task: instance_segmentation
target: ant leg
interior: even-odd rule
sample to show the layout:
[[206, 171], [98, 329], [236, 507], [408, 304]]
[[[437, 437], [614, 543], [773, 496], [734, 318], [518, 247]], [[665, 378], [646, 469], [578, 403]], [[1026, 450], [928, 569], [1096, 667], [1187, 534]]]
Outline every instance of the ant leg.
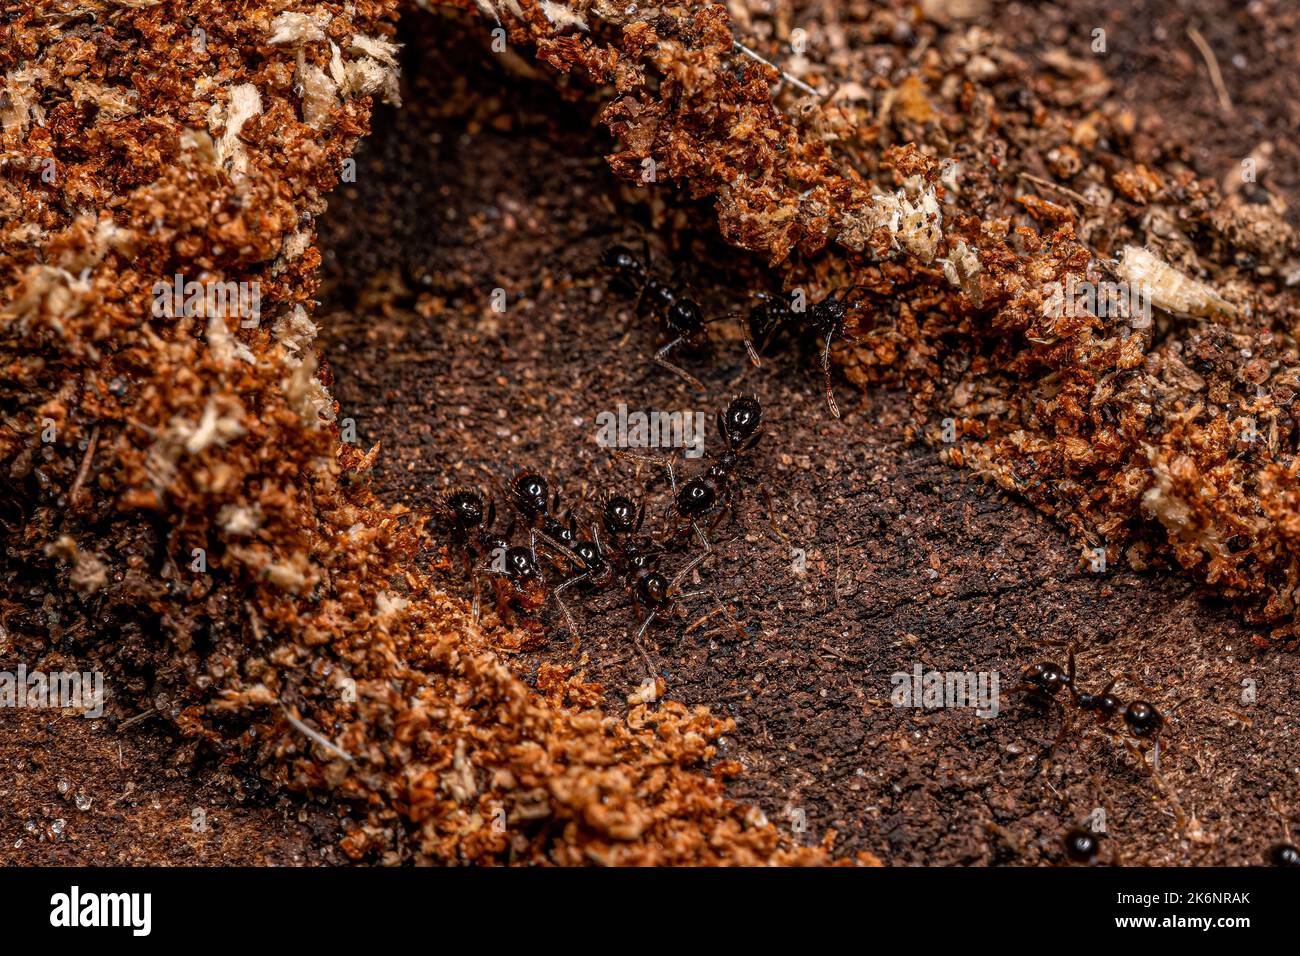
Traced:
[[569, 579], [560, 584], [552, 593], [564, 617], [571, 636], [576, 641], [580, 639], [573, 616], [562, 598], [561, 593], [567, 588], [589, 577], [588, 571]]
[[659, 612], [656, 610], [650, 613], [645, 619], [635, 637], [634, 642], [639, 646], [650, 624], [657, 616]]
[[666, 356], [671, 350], [684, 341], [685, 336], [679, 336], [660, 349], [655, 355], [654, 361], [661, 366], [677, 374], [700, 390], [704, 390], [704, 385], [695, 377], [679, 366], [667, 360]]
[[[683, 633], [690, 634], [704, 623], [720, 613], [726, 618], [728, 627], [734, 632], [743, 636], [747, 636], [745, 630], [734, 618], [725, 604], [720, 601], [715, 601], [715, 607], [688, 626]], [[698, 591], [678, 596], [678, 599], [700, 595], [708, 592]], [[719, 629], [706, 632], [706, 636], [719, 633]]]
[[750, 335], [749, 323], [742, 319], [740, 325], [745, 349], [751, 362], [754, 367], [761, 367], [762, 363], [760, 355]]
[[558, 598], [561, 592], [570, 587], [580, 582], [589, 578], [589, 572], [584, 571], [580, 574], [568, 579], [563, 582], [554, 590], [553, 594]]
[[467, 547], [463, 553], [463, 560], [465, 577], [471, 588], [472, 598], [471, 611], [473, 620], [477, 622], [479, 618], [480, 605], [479, 594], [479, 584], [473, 555]]
[[780, 528], [777, 524], [773, 512], [771, 498], [764, 484], [759, 483], [758, 488], [764, 500], [765, 510], [766, 508], [769, 525], [773, 531], [782, 542], [786, 544], [790, 544], [790, 539]]
[[678, 494], [678, 490], [673, 465], [671, 460], [664, 460], [663, 463], [666, 468], [669, 477], [672, 494], [675, 502]]
[[1051, 761], [1067, 734], [1070, 728], [1069, 711], [1058, 701], [1052, 701], [1060, 707], [1062, 724], [1057, 736], [1049, 747], [1040, 755], [1039, 762], [1040, 768], [1046, 770], [1050, 769]]
[[832, 344], [837, 331], [837, 322], [828, 332], [822, 358], [822, 367], [824, 374], [825, 393], [829, 409], [833, 417], [837, 419], [841, 417], [839, 408], [834, 397], [830, 363]]
[[646, 463], [656, 465], [663, 467], [667, 464], [666, 459], [660, 456], [638, 454], [624, 449], [612, 449], [610, 453], [616, 457], [627, 459], [640, 463]]
[[539, 529], [534, 529], [530, 536], [530, 544], [534, 565], [539, 567], [536, 548], [539, 539], [557, 555], [568, 559], [580, 565], [581, 561], [577, 554]]
[[669, 585], [668, 594], [676, 594], [676, 590], [680, 585], [681, 581], [685, 579], [695, 568], [711, 554], [711, 549], [698, 555], [689, 562], [672, 580]]
[[701, 529], [696, 521], [692, 518], [691, 526], [704, 548], [704, 552], [699, 558], [700, 561], [707, 557], [713, 550], [710, 542]]

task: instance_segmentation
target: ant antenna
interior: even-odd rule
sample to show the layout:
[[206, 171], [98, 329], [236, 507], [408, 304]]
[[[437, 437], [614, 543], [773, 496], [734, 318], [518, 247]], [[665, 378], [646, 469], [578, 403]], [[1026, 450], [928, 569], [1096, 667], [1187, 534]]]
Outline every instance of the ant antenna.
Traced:
[[810, 95], [819, 96], [819, 92], [808, 84], [793, 76], [737, 40], [733, 40], [733, 48], [755, 60], [777, 71], [785, 81], [799, 88]]

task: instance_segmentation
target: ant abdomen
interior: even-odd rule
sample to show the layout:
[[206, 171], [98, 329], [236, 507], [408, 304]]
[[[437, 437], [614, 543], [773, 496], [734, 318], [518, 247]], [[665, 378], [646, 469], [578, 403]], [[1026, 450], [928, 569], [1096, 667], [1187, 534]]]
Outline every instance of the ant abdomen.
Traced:
[[548, 508], [549, 486], [545, 478], [534, 472], [525, 471], [517, 475], [511, 485], [512, 500], [517, 510], [528, 520], [535, 520], [547, 514]]
[[1100, 842], [1097, 834], [1089, 830], [1078, 828], [1073, 828], [1066, 832], [1063, 843], [1068, 857], [1072, 862], [1083, 863], [1092, 863], [1098, 856], [1100, 849]]

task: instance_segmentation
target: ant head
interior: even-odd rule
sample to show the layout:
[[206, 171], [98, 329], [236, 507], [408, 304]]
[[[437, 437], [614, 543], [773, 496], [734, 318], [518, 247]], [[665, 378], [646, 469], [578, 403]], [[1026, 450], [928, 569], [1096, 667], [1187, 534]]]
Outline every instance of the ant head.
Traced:
[[739, 446], [752, 437], [762, 425], [762, 408], [757, 398], [751, 395], [733, 397], [723, 416], [722, 426], [726, 436], [733, 447]]
[[661, 608], [668, 603], [668, 595], [669, 583], [666, 577], [657, 571], [650, 571], [643, 575], [638, 582], [638, 596], [643, 604], [653, 609]]
[[613, 275], [613, 285], [625, 292], [632, 293], [640, 289], [646, 279], [646, 266], [637, 255], [624, 245], [615, 245], [606, 249], [601, 259], [603, 267]]
[[643, 509], [639, 512], [632, 500], [624, 496], [616, 495], [607, 500], [604, 506], [602, 518], [603, 524], [607, 532], [612, 535], [629, 534], [639, 529], [644, 515]]
[[695, 518], [703, 515], [711, 509], [717, 500], [717, 495], [711, 483], [703, 478], [694, 478], [682, 486], [677, 498], [677, 507], [681, 514], [689, 518]]
[[526, 471], [517, 475], [512, 482], [511, 491], [513, 502], [521, 514], [528, 518], [535, 518], [546, 513], [548, 509], [549, 486], [545, 479], [535, 472]]
[[1092, 862], [1097, 856], [1100, 849], [1098, 835], [1089, 830], [1078, 828], [1072, 828], [1065, 834], [1064, 843], [1067, 856], [1074, 862], [1085, 863]]
[[1152, 705], [1143, 701], [1134, 701], [1125, 708], [1123, 716], [1125, 722], [1134, 736], [1139, 737], [1147, 737], [1158, 733], [1163, 726], [1164, 720], [1158, 710]]
[[538, 573], [530, 549], [523, 547], [513, 547], [508, 549], [505, 555], [505, 562], [506, 572], [509, 577], [516, 580], [526, 579], [536, 577]]
[[445, 503], [456, 528], [461, 531], [466, 531], [480, 526], [483, 522], [485, 508], [482, 496], [473, 490], [457, 490], [446, 497]]
[[601, 260], [603, 267], [618, 272], [637, 271], [641, 265], [640, 261], [632, 251], [623, 245], [614, 245], [607, 248], [602, 255]]
[[697, 332], [703, 328], [704, 322], [701, 309], [696, 302], [690, 299], [677, 299], [666, 309], [665, 320], [669, 327], [674, 333], [682, 335], [689, 335]]

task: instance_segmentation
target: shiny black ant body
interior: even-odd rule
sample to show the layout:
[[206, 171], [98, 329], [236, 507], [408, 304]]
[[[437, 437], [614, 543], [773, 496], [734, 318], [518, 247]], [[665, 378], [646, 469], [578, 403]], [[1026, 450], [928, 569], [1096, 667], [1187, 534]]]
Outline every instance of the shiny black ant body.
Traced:
[[625, 451], [614, 452], [618, 456], [663, 467], [670, 481], [673, 513], [680, 527], [669, 530], [668, 539], [679, 537], [683, 526], [693, 533], [703, 548], [701, 560], [712, 553], [713, 548], [701, 524], [712, 514], [721, 516], [726, 506], [734, 503], [736, 470], [742, 454], [753, 448], [761, 436], [762, 408], [756, 397], [746, 395], [734, 397], [724, 412], [719, 412], [717, 418], [719, 431], [725, 443], [724, 451], [713, 459], [704, 473], [679, 484], [676, 468], [670, 458], [636, 454]]
[[713, 548], [699, 524], [712, 512], [721, 513], [723, 507], [731, 502], [734, 492], [734, 478], [741, 456], [756, 445], [762, 434], [762, 408], [756, 397], [739, 395], [730, 402], [725, 412], [719, 412], [717, 418], [719, 431], [725, 443], [724, 451], [712, 460], [706, 472], [685, 482], [679, 487], [671, 461], [664, 461], [672, 489], [674, 508], [678, 518], [692, 530], [708, 554]]
[[1090, 830], [1079, 828], [1072, 828], [1064, 835], [1063, 842], [1067, 857], [1073, 862], [1090, 864], [1095, 861], [1100, 851], [1100, 842], [1099, 835]]
[[[619, 581], [631, 597], [638, 617], [642, 622], [634, 640], [642, 655], [646, 654], [641, 641], [653, 621], [662, 616], [676, 612], [684, 600], [709, 593], [704, 590], [688, 592], [682, 590], [681, 584], [704, 559], [708, 551], [695, 556], [671, 580], [657, 568], [664, 551], [662, 547], [639, 536], [645, 517], [645, 505], [636, 506], [628, 497], [617, 495], [608, 498], [602, 510], [600, 525], [592, 524], [590, 539], [578, 539], [571, 547], [579, 561], [573, 575], [555, 588], [554, 593], [572, 633], [576, 634], [572, 616], [563, 600], [563, 593], [570, 588], [580, 586], [591, 592], [603, 591]], [[602, 524], [610, 543], [603, 543], [600, 534]]]
[[544, 603], [548, 588], [537, 561], [534, 541], [527, 547], [510, 545], [517, 525], [513, 521], [502, 535], [494, 531], [497, 517], [495, 501], [486, 502], [478, 490], [459, 489], [448, 493], [443, 500], [443, 506], [449, 518], [449, 536], [464, 558], [466, 575], [470, 580], [473, 594], [472, 613], [477, 620], [480, 610], [479, 569], [485, 563], [493, 573], [492, 580], [497, 599], [497, 611], [502, 617], [513, 616], [510, 612], [532, 613]]
[[642, 618], [642, 624], [634, 640], [639, 646], [644, 635], [655, 619], [662, 615], [672, 615], [680, 612], [683, 600], [708, 594], [708, 590], [682, 591], [681, 584], [707, 556], [706, 552], [694, 556], [670, 581], [656, 566], [654, 558], [638, 565], [633, 565], [625, 583], [632, 596], [638, 616]]
[[577, 522], [569, 513], [559, 514], [560, 496], [558, 490], [552, 495], [547, 480], [534, 471], [523, 471], [516, 475], [510, 484], [510, 498], [516, 510], [530, 529], [530, 547], [534, 564], [540, 565], [537, 549], [539, 539], [550, 548], [554, 557], [572, 567], [577, 563], [577, 556], [571, 548], [577, 539]]
[[836, 338], [841, 335], [850, 309], [855, 307], [851, 297], [862, 287], [855, 285], [842, 293], [833, 292], [806, 310], [796, 310], [785, 298], [756, 293], [759, 303], [750, 310], [744, 323], [746, 349], [753, 366], [761, 366], [761, 356], [782, 333], [809, 330], [825, 342], [821, 350], [821, 361], [827, 405], [833, 417], [840, 418], [840, 411], [834, 396], [830, 362], [832, 347]]
[[644, 260], [624, 245], [615, 245], [608, 248], [602, 256], [602, 264], [613, 276], [612, 285], [624, 293], [637, 298], [637, 315], [641, 315], [647, 306], [660, 321], [669, 341], [655, 353], [654, 361], [700, 389], [705, 388], [698, 379], [668, 359], [669, 353], [680, 345], [690, 347], [703, 345], [707, 339], [705, 326], [716, 320], [705, 319], [698, 302], [651, 274], [647, 263], [649, 256], [647, 247]]
[[458, 489], [443, 495], [442, 506], [448, 520], [450, 540], [462, 555], [466, 577], [470, 582], [473, 594], [472, 611], [474, 618], [478, 618], [480, 601], [477, 569], [480, 562], [497, 548], [508, 546], [503, 539], [498, 538], [491, 533], [496, 521], [495, 501], [485, 505], [482, 493], [469, 489]]
[[1064, 688], [1079, 709], [1096, 713], [1098, 723], [1104, 725], [1117, 714], [1121, 715], [1127, 729], [1135, 739], [1157, 738], [1164, 726], [1164, 717], [1155, 706], [1145, 701], [1133, 701], [1127, 704], [1111, 693], [1119, 675], [1114, 675], [1101, 691], [1096, 694], [1080, 691], [1077, 686], [1074, 648], [1070, 648], [1068, 656], [1068, 666], [1064, 669], [1052, 662], [1041, 662], [1031, 665], [1022, 672], [1019, 688], [1031, 694], [1041, 702], [1053, 702]]
[[619, 580], [625, 581], [646, 567], [659, 551], [658, 547], [637, 538], [645, 519], [645, 504], [637, 506], [631, 499], [621, 495], [613, 495], [606, 499], [601, 514], [601, 522], [609, 539], [609, 547], [602, 543], [598, 524], [591, 525], [591, 538], [576, 540], [571, 547], [578, 559], [574, 575], [555, 588], [555, 596], [573, 632], [572, 617], [563, 601], [562, 592], [577, 585], [588, 591], [603, 591]]
[[1279, 843], [1270, 850], [1270, 861], [1273, 866], [1287, 868], [1300, 868], [1300, 850], [1288, 843]]
[[532, 616], [545, 604], [549, 591], [547, 582], [537, 562], [532, 547], [515, 546], [506, 548], [504, 552], [504, 570], [496, 573], [493, 578], [496, 590], [498, 615], [507, 622], [519, 623], [513, 619], [519, 614], [523, 614], [532, 628], [538, 626]]

